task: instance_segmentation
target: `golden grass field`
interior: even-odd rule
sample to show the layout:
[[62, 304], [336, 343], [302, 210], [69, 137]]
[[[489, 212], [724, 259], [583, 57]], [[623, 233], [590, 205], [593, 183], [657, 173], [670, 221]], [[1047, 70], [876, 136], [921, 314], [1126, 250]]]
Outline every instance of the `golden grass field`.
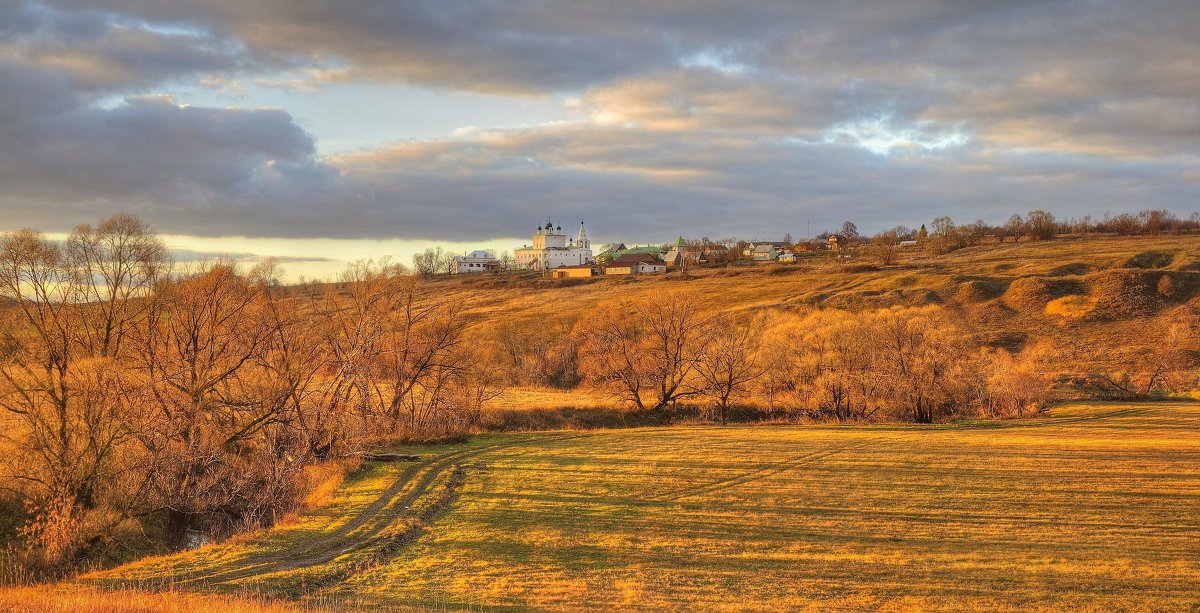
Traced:
[[580, 409], [599, 409], [613, 406], [613, 398], [602, 391], [583, 387], [572, 390], [563, 390], [548, 388], [524, 387], [512, 387], [504, 390], [501, 396], [489, 402], [489, 407], [498, 410], [519, 410], [533, 407], [547, 409], [575, 408]]
[[318, 613], [321, 609], [253, 596], [239, 597], [215, 596], [196, 593], [128, 590], [107, 591], [85, 586], [59, 586], [52, 590], [33, 587], [13, 589], [0, 589], [0, 611], [18, 613], [131, 613], [135, 612], [172, 613], [194, 613], [211, 611], [225, 613]]
[[168, 557], [154, 558], [80, 579], [88, 586], [169, 589], [171, 599], [186, 591], [273, 595], [320, 606], [406, 610], [759, 610], [763, 609], [1004, 610], [1196, 610], [1200, 600], [1200, 403], [1072, 404], [1036, 420], [920, 425], [709, 426], [479, 436], [462, 445], [412, 448], [425, 455], [421, 463], [367, 463], [321, 507], [278, 529]]

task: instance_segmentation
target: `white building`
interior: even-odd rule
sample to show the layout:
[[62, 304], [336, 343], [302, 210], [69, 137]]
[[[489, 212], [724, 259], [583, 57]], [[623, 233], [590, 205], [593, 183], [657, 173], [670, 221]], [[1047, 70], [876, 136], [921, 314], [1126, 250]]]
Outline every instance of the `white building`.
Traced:
[[451, 269], [451, 274], [459, 274], [479, 272], [483, 272], [491, 270], [498, 270], [501, 266], [501, 262], [486, 251], [476, 250], [464, 256], [455, 256]]
[[538, 228], [532, 238], [532, 246], [528, 245], [514, 251], [516, 267], [520, 269], [541, 270], [550, 270], [564, 266], [576, 266], [593, 262], [593, 256], [588, 237], [582, 221], [577, 237], [571, 238], [562, 233], [561, 226], [555, 227], [549, 220], [546, 225]]

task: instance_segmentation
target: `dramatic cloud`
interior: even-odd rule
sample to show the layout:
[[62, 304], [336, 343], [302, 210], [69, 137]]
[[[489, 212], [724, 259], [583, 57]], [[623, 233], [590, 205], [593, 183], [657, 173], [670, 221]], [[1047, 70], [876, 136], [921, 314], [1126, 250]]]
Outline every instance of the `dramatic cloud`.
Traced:
[[[923, 222], [938, 214], [994, 220], [1037, 207], [1072, 216], [1162, 207], [1191, 214], [1200, 203], [1200, 5], [1192, 1], [1128, 3], [1087, 0], [992, 2], [903, 1], [826, 3], [621, 0], [600, 3], [517, 0], [313, 2], [209, 0], [54, 0], [0, 7], [0, 204], [10, 222], [51, 228], [120, 209], [138, 212], [164, 231], [195, 235], [472, 240], [525, 235], [548, 214], [564, 221], [584, 218], [613, 239], [649, 240], [676, 233], [750, 236], [825, 230], [850, 217], [865, 229]], [[189, 105], [175, 90], [202, 85], [236, 87], [241, 80], [315, 88], [331, 83], [402, 83], [444, 90], [569, 97], [568, 120], [514, 128], [471, 125], [441, 139], [405, 142], [333, 157], [319, 150], [320, 125], [301, 124], [284, 108], [207, 108]]]

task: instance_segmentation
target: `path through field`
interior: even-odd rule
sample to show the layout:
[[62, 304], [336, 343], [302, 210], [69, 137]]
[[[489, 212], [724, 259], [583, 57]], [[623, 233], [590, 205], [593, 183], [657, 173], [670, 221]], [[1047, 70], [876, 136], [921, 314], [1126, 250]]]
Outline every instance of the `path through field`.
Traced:
[[371, 464], [326, 506], [302, 517], [296, 524], [238, 542], [133, 564], [91, 579], [106, 582], [173, 582], [184, 589], [225, 590], [262, 589], [313, 601], [396, 608], [641, 609], [884, 608], [937, 609], [1200, 609], [1200, 403], [1070, 406], [1045, 419], [941, 426], [800, 426], [708, 427], [517, 435], [477, 439], [468, 445], [424, 450], [434, 456], [419, 464]]

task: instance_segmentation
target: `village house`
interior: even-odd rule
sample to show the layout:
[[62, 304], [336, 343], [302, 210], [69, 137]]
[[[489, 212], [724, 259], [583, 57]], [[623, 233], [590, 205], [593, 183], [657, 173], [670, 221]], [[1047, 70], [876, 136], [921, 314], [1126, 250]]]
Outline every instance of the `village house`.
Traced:
[[786, 249], [778, 253], [777, 261], [783, 263], [793, 263], [797, 261], [797, 255], [792, 251]]
[[611, 261], [605, 269], [605, 275], [629, 275], [666, 273], [666, 264], [653, 255], [645, 253], [623, 255]]
[[778, 251], [774, 245], [768, 243], [756, 245], [751, 249], [751, 257], [754, 262], [758, 263], [775, 261], [778, 257]]
[[619, 257], [620, 253], [628, 248], [624, 243], [607, 243], [600, 247], [596, 256], [596, 262], [606, 262]]
[[668, 268], [681, 268], [685, 267], [689, 256], [687, 244], [683, 237], [679, 237], [672, 247], [667, 253], [665, 257], [665, 263]]
[[848, 245], [849, 242], [846, 236], [839, 234], [833, 234], [828, 237], [827, 242], [828, 249], [834, 251], [839, 251], [845, 249]]
[[756, 239], [754, 241], [747, 243], [742, 256], [749, 258], [753, 258], [754, 256], [755, 249], [759, 247], [770, 246], [774, 248], [777, 252], [789, 246], [788, 243], [780, 241], [761, 241]]
[[516, 267], [520, 269], [533, 270], [551, 270], [565, 266], [589, 264], [593, 262], [592, 252], [587, 234], [582, 220], [577, 237], [569, 239], [560, 226], [556, 227], [548, 220], [544, 227], [538, 227], [532, 237], [532, 246], [528, 245], [514, 251]]
[[630, 255], [651, 255], [657, 260], [662, 260], [663, 250], [659, 246], [649, 245], [646, 246], [637, 246], [624, 249], [619, 254], [619, 256]]
[[727, 260], [729, 256], [729, 248], [724, 245], [713, 243], [707, 243], [701, 247], [697, 260], [701, 264], [713, 263]]
[[552, 270], [552, 278], [556, 279], [573, 278], [588, 278], [596, 275], [596, 270], [592, 264], [584, 264], [580, 265], [562, 266]]
[[622, 243], [615, 243], [604, 246], [606, 247], [596, 258], [596, 262], [605, 264], [625, 255], [638, 255], [645, 254], [652, 255], [656, 260], [661, 260], [663, 255], [663, 250], [658, 246], [649, 245], [628, 247]]
[[462, 256], [455, 256], [452, 263], [450, 272], [453, 274], [460, 274], [500, 270], [502, 266], [501, 262], [488, 251], [477, 250]]

